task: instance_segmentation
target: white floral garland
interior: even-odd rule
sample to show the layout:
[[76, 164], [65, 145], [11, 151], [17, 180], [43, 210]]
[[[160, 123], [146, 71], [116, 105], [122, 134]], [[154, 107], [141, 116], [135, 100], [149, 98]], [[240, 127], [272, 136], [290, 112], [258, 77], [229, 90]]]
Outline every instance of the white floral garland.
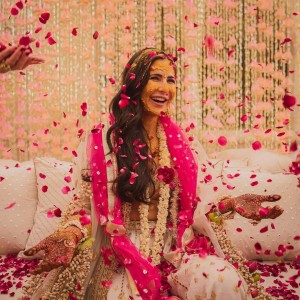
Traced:
[[[170, 193], [170, 186], [162, 181], [159, 181], [159, 195], [158, 212], [156, 225], [154, 233], [155, 233], [154, 240], [153, 244], [151, 248], [152, 252], [151, 253], [152, 264], [156, 265], [160, 263], [161, 255], [164, 243], [164, 236], [166, 232]], [[140, 221], [141, 225], [140, 242], [140, 250], [145, 256], [149, 257], [150, 253], [150, 244], [149, 223], [148, 219], [149, 209], [149, 205], [143, 203], [139, 205]], [[159, 166], [171, 167], [171, 162], [170, 155], [167, 144], [166, 135], [160, 123], [158, 123], [157, 133], [159, 141]], [[173, 193], [171, 201], [171, 217], [175, 231], [177, 227], [177, 207], [178, 185], [176, 184], [175, 190]]]

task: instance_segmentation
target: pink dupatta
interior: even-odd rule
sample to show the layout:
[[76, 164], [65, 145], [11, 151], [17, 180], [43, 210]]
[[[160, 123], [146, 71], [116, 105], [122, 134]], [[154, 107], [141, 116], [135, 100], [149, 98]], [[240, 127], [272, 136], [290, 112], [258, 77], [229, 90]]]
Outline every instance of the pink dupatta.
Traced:
[[[187, 141], [181, 129], [167, 116], [162, 116], [160, 119], [166, 134], [168, 147], [176, 170], [180, 181], [180, 203], [178, 218], [178, 232], [177, 247], [182, 248], [182, 237], [185, 230], [192, 224], [193, 216], [196, 204], [197, 165]], [[161, 283], [161, 275], [159, 269], [151, 264], [146, 257], [144, 257], [126, 235], [118, 236], [113, 236], [109, 235], [113, 251], [118, 262], [128, 270], [135, 283], [141, 297], [146, 300], [154, 300], [161, 299], [160, 293]], [[115, 223], [122, 224], [121, 201], [116, 196], [113, 211], [109, 211], [107, 183], [107, 169], [103, 144], [102, 135], [103, 125], [99, 124], [96, 128], [92, 130], [87, 143], [87, 154], [90, 166], [92, 177], [92, 188], [93, 192], [94, 206], [99, 224], [104, 225], [111, 217]]]

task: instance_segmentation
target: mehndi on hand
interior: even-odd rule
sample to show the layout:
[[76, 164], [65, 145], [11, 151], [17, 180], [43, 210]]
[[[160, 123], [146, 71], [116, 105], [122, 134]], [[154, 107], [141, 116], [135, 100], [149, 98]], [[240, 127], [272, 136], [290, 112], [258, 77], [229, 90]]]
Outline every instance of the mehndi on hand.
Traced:
[[55, 232], [49, 236], [44, 239], [35, 246], [25, 251], [24, 254], [28, 256], [31, 256], [43, 250], [45, 253], [44, 257], [41, 263], [33, 270], [32, 274], [38, 274], [44, 272], [48, 272], [53, 269], [61, 266], [66, 267], [71, 263], [76, 247], [78, 243], [82, 236], [80, 229], [74, 226], [70, 226], [65, 229]]
[[264, 195], [248, 194], [244, 194], [233, 198], [229, 197], [225, 197], [219, 202], [218, 207], [219, 211], [223, 214], [229, 212], [235, 212], [239, 213], [243, 217], [257, 221], [264, 219], [274, 219], [280, 216], [284, 211], [281, 207], [277, 205], [273, 207], [269, 206], [265, 207], [261, 206], [263, 202], [273, 202], [277, 201], [281, 199], [281, 195]]

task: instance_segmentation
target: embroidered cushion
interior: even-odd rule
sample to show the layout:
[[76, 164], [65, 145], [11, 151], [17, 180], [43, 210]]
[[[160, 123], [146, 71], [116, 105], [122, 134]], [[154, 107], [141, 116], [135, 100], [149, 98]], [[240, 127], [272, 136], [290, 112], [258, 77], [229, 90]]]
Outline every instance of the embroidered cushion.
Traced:
[[37, 207], [38, 197], [36, 187], [36, 179], [33, 161], [30, 161], [20, 163], [16, 161], [8, 160], [0, 160], [0, 218], [1, 222], [0, 237], [0, 254], [15, 253], [25, 248], [28, 237], [33, 224], [33, 218]]
[[34, 218], [34, 224], [25, 248], [28, 249], [35, 245], [40, 241], [55, 231], [60, 220], [60, 212], [63, 212], [72, 199], [74, 191], [72, 176], [72, 163], [62, 161], [52, 158], [37, 158], [34, 160], [37, 182], [37, 190], [39, 199], [36, 212]]

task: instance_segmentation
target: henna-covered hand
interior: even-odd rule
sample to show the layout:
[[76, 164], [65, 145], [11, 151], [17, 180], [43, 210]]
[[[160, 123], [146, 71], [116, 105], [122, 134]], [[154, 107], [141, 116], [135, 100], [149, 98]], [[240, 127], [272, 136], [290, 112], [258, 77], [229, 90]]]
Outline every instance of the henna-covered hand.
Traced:
[[257, 221], [264, 219], [274, 219], [281, 215], [284, 211], [281, 207], [277, 205], [273, 207], [269, 206], [265, 207], [261, 207], [263, 202], [273, 202], [277, 201], [281, 199], [281, 195], [263, 195], [249, 194], [245, 194], [237, 197], [231, 198], [225, 198], [220, 201], [218, 205], [219, 211], [223, 214], [229, 212], [235, 212], [239, 213], [243, 217]]
[[45, 253], [44, 257], [42, 261], [32, 272], [34, 274], [38, 274], [44, 272], [48, 272], [53, 269], [61, 266], [66, 267], [70, 264], [74, 254], [77, 245], [82, 235], [80, 229], [73, 226], [71, 226], [63, 230], [55, 232], [43, 240], [35, 246], [31, 248], [24, 252], [24, 255], [31, 256], [43, 250]]

